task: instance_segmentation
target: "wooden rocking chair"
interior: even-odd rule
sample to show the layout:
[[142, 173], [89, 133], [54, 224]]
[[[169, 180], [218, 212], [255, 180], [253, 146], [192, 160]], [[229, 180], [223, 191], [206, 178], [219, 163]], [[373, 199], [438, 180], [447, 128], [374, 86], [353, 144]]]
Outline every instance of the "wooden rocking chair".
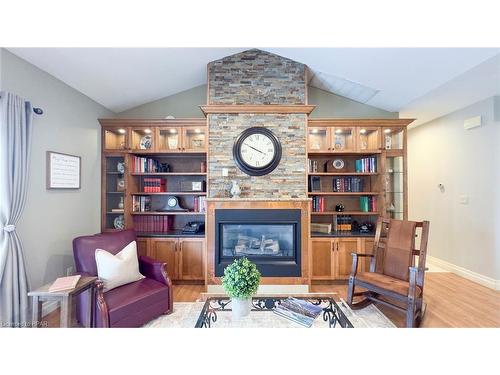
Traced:
[[[419, 327], [424, 314], [423, 297], [425, 266], [429, 225], [429, 221], [417, 222], [378, 218], [373, 254], [364, 254], [352, 253], [353, 258], [352, 269], [349, 279], [347, 302], [354, 309], [362, 308], [374, 302], [380, 303], [406, 313], [406, 328]], [[371, 257], [370, 272], [357, 272], [358, 266], [358, 259], [362, 257]], [[420, 244], [419, 249], [415, 249], [415, 240], [417, 228], [421, 228]], [[389, 302], [387, 298], [405, 304], [405, 308]], [[366, 297], [359, 302], [353, 304], [353, 297], [360, 296]], [[367, 291], [355, 293], [356, 286], [367, 289]], [[415, 256], [419, 256], [418, 267], [414, 266]]]

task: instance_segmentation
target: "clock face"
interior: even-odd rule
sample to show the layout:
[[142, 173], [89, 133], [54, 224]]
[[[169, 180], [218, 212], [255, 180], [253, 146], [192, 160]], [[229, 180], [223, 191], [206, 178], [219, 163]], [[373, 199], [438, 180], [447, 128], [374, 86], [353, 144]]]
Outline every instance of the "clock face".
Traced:
[[177, 199], [174, 197], [170, 197], [167, 202], [168, 206], [171, 207], [175, 207], [177, 204]]
[[266, 128], [260, 127], [253, 127], [243, 131], [236, 140], [233, 147], [233, 156], [238, 167], [244, 172], [249, 175], [258, 176], [264, 175], [269, 173], [276, 168], [280, 161], [281, 157], [281, 145], [278, 139], [273, 132]]
[[262, 168], [268, 166], [271, 162], [276, 154], [276, 150], [272, 141], [271, 138], [266, 135], [257, 133], [248, 136], [242, 140], [241, 151], [241, 157], [243, 162], [252, 167], [257, 168]]

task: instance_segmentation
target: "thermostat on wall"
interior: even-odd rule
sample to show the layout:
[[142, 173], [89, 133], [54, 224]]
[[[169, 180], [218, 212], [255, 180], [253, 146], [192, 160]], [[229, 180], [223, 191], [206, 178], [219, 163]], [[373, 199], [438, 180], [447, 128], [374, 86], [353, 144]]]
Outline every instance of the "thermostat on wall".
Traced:
[[464, 129], [468, 130], [476, 127], [480, 127], [482, 125], [481, 120], [481, 116], [477, 116], [465, 120], [464, 123]]

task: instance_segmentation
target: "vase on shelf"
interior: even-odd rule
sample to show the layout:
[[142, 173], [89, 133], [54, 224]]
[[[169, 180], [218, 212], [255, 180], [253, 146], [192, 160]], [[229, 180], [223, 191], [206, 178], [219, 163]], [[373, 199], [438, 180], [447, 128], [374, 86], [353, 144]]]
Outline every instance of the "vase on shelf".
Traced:
[[230, 191], [232, 198], [239, 198], [239, 197], [241, 193], [241, 189], [239, 185], [237, 180], [232, 180], [232, 184], [230, 190]]
[[120, 197], [120, 202], [118, 203], [118, 207], [119, 209], [123, 209], [124, 207], [124, 198], [122, 197]]

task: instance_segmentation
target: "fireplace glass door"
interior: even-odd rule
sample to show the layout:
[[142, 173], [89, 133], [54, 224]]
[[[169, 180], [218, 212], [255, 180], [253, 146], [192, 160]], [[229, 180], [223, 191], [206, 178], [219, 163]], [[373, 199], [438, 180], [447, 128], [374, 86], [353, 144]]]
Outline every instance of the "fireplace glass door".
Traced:
[[223, 258], [246, 257], [250, 259], [254, 258], [271, 257], [281, 257], [294, 258], [294, 224], [252, 224], [247, 223], [243, 224], [222, 224], [222, 252]]

